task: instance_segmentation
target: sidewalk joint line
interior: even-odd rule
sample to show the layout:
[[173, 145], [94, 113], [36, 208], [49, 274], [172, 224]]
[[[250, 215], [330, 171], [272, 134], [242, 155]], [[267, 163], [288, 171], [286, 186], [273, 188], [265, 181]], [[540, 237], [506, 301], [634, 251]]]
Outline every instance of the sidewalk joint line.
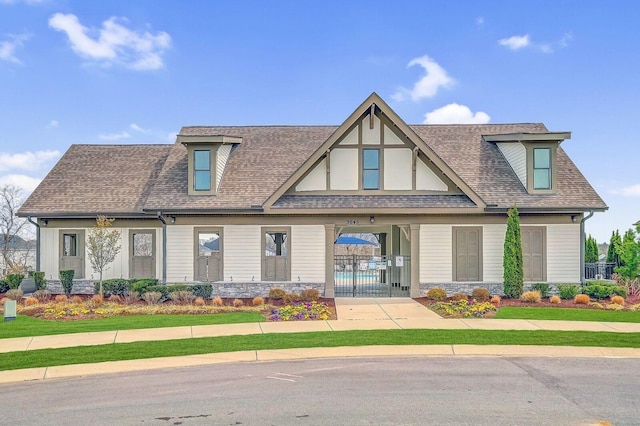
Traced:
[[29, 350], [30, 345], [32, 344], [33, 340], [36, 337], [34, 336], [33, 335], [27, 344], [26, 348], [25, 349], [25, 350]]
[[117, 341], [117, 337], [118, 337], [119, 330], [116, 330], [115, 333], [113, 341], [114, 345]]

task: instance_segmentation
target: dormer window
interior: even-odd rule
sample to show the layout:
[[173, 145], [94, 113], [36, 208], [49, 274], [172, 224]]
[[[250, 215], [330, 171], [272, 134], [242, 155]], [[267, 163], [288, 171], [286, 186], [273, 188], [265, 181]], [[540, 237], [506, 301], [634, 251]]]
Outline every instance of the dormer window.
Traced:
[[552, 180], [551, 159], [551, 148], [533, 148], [533, 184], [534, 190], [548, 190], [552, 189], [551, 184]]
[[193, 189], [196, 191], [210, 191], [212, 186], [211, 181], [211, 150], [202, 150], [198, 149], [193, 151], [193, 162], [194, 166]]
[[527, 165], [526, 181], [527, 191], [531, 194], [548, 194], [556, 192], [556, 178], [557, 174], [556, 165], [556, 154], [558, 143], [538, 142], [529, 142], [524, 144], [526, 149]]
[[363, 149], [363, 168], [362, 173], [363, 185], [363, 189], [368, 190], [375, 190], [380, 189], [380, 149]]

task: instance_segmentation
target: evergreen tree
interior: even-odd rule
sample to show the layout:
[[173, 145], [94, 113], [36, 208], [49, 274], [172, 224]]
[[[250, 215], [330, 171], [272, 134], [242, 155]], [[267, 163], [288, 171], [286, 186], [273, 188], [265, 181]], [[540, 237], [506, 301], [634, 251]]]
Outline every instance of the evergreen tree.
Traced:
[[614, 263], [619, 266], [620, 262], [619, 256], [616, 252], [616, 246], [622, 245], [621, 237], [618, 230], [612, 232], [612, 235], [609, 244], [606, 260], [607, 263]]
[[598, 247], [597, 242], [590, 234], [585, 241], [585, 246], [584, 259], [585, 263], [597, 263], [599, 258], [599, 251]]
[[504, 293], [506, 297], [513, 298], [518, 298], [523, 294], [524, 281], [523, 260], [519, 216], [517, 206], [512, 207], [508, 212], [507, 229], [505, 234], [503, 263]]
[[[621, 243], [617, 245], [616, 252], [619, 256], [621, 265], [615, 268], [615, 272], [621, 275], [623, 278], [634, 279], [638, 277], [640, 261], [640, 240], [636, 240], [636, 233], [633, 229], [629, 229], [624, 235]], [[638, 226], [638, 232], [640, 232], [640, 226]]]

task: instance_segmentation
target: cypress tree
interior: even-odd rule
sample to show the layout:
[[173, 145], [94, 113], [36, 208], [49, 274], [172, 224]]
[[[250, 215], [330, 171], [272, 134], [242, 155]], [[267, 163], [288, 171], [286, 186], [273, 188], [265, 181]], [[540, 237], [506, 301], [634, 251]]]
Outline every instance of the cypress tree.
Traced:
[[616, 251], [616, 247], [621, 245], [622, 243], [621, 237], [618, 230], [612, 231], [612, 235], [609, 244], [606, 260], [607, 263], [614, 263], [619, 266], [620, 262], [619, 256]]
[[505, 297], [514, 298], [518, 298], [522, 295], [523, 291], [524, 276], [521, 238], [519, 216], [517, 206], [512, 207], [508, 212], [507, 229], [505, 234], [503, 264], [504, 291]]
[[585, 263], [597, 263], [599, 256], [599, 251], [598, 247], [597, 242], [590, 234], [585, 241], [585, 250], [584, 254], [585, 258], [584, 259]]

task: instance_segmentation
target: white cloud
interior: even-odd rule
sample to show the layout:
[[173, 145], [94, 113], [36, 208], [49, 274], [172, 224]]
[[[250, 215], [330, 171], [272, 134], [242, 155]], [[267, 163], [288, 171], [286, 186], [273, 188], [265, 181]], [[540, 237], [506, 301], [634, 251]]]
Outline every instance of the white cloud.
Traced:
[[148, 32], [137, 32], [121, 25], [128, 21], [123, 18], [112, 17], [103, 22], [101, 30], [90, 29], [82, 25], [74, 14], [57, 13], [50, 18], [49, 26], [55, 30], [65, 32], [69, 39], [72, 49], [80, 56], [104, 65], [120, 64], [128, 68], [136, 70], [156, 70], [164, 67], [162, 56], [171, 44], [171, 37], [165, 32], [160, 31], [154, 35]]
[[49, 124], [48, 123], [47, 128], [55, 128], [59, 127], [59, 122], [56, 120], [51, 120]]
[[28, 40], [30, 38], [30, 34], [23, 34], [19, 35], [9, 35], [10, 40], [0, 41], [0, 60], [2, 60], [18, 64], [22, 63], [15, 54], [16, 50], [24, 45], [24, 41]]
[[17, 170], [38, 171], [42, 169], [44, 164], [45, 165], [60, 157], [60, 152], [56, 150], [46, 150], [33, 152], [29, 151], [22, 153], [15, 154], [3, 153], [5, 152], [0, 153], [0, 171]]
[[142, 133], [149, 133], [150, 131], [141, 127], [134, 123], [133, 122], [130, 126], [130, 129]]
[[38, 186], [42, 179], [34, 178], [29, 176], [17, 174], [11, 174], [7, 175], [0, 176], [0, 186], [9, 185], [14, 185], [22, 189], [24, 193], [29, 194]]
[[630, 197], [640, 197], [640, 184], [637, 184], [625, 187], [624, 187], [617, 189], [611, 189], [609, 192], [612, 194], [625, 196]]
[[523, 36], [514, 36], [507, 38], [502, 39], [498, 41], [499, 44], [508, 48], [512, 50], [516, 51], [529, 46], [530, 42], [529, 35], [527, 34]]
[[397, 101], [403, 101], [410, 97], [413, 101], [417, 101], [423, 98], [430, 98], [436, 95], [439, 89], [443, 87], [451, 87], [455, 82], [440, 65], [426, 55], [421, 57], [411, 60], [407, 66], [408, 67], [416, 65], [423, 67], [426, 73], [420, 80], [416, 82], [411, 90], [402, 87], [390, 97]]
[[113, 141], [117, 140], [130, 138], [131, 136], [128, 132], [124, 131], [120, 133], [106, 134], [101, 134], [100, 133], [99, 138], [106, 141]]
[[474, 114], [466, 105], [460, 105], [456, 103], [452, 103], [425, 114], [425, 124], [487, 124], [490, 120], [490, 116], [484, 112], [477, 112]]

